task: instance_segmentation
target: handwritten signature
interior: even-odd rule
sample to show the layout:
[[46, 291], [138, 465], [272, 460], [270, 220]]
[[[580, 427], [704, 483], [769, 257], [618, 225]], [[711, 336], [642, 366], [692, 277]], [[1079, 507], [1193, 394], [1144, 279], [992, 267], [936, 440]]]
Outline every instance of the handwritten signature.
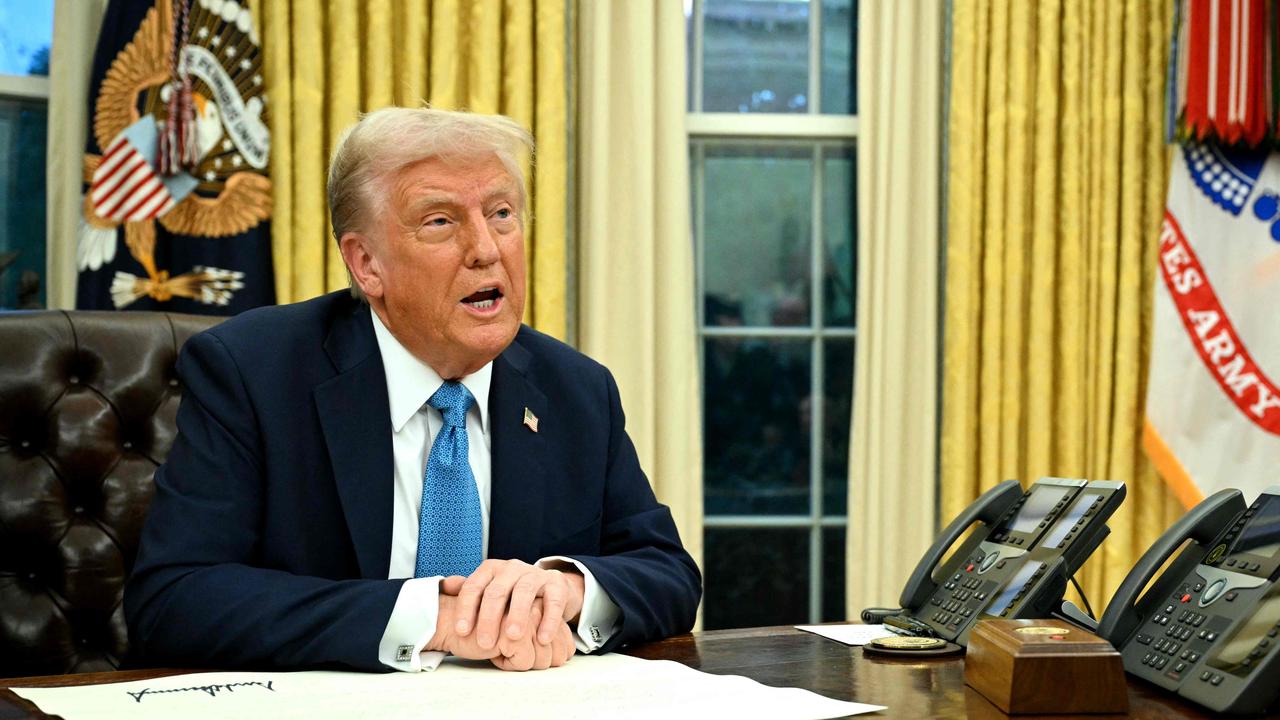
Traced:
[[160, 694], [192, 692], [203, 692], [212, 697], [223, 691], [233, 693], [237, 687], [256, 686], [274, 692], [273, 681], [269, 681], [265, 683], [256, 681], [241, 682], [158, 690], [146, 688], [136, 692], [125, 691], [140, 704], [144, 696]]

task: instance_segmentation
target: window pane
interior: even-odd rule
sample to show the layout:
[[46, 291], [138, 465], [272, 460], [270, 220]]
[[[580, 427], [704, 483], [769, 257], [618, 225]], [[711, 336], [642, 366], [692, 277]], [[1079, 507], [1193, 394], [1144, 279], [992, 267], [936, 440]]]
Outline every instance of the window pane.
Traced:
[[812, 146], [757, 146], [711, 143], [705, 143], [703, 239], [704, 267], [703, 289], [708, 307], [706, 325], [791, 326], [810, 323], [810, 278], [812, 223]]
[[846, 532], [845, 528], [824, 528], [822, 532], [822, 604], [822, 622], [838, 622], [848, 620], [845, 604], [845, 566], [846, 548], [845, 544]]
[[745, 529], [707, 528], [704, 535], [705, 567], [704, 629], [717, 629], [802, 623], [808, 621], [809, 567], [809, 532], [807, 528]]
[[821, 112], [833, 114], [856, 114], [856, 75], [854, 71], [856, 56], [857, 9], [856, 0], [822, 0], [821, 95]]
[[47, 113], [44, 101], [0, 99], [0, 227], [0, 308], [29, 308], [44, 307], [45, 293], [42, 281], [45, 271], [45, 191], [46, 179], [45, 160]]
[[806, 112], [808, 108], [809, 38], [809, 0], [704, 0], [703, 75], [703, 112]]
[[856, 171], [856, 150], [852, 147], [833, 147], [825, 148], [823, 163], [823, 214], [824, 256], [823, 260], [825, 324], [829, 326], [851, 327], [855, 324], [856, 280]]
[[809, 441], [807, 407], [810, 390], [811, 342], [804, 340], [768, 340], [756, 338], [707, 338], [704, 348], [705, 380], [705, 512], [709, 514], [807, 514], [809, 510]]
[[22, 0], [0, 3], [0, 74], [17, 75], [48, 75], [53, 22], [53, 0]]
[[823, 514], [829, 516], [842, 516], [846, 514], [847, 506], [848, 455], [851, 419], [854, 360], [854, 341], [850, 337], [824, 341], [824, 427], [822, 432], [823, 444]]

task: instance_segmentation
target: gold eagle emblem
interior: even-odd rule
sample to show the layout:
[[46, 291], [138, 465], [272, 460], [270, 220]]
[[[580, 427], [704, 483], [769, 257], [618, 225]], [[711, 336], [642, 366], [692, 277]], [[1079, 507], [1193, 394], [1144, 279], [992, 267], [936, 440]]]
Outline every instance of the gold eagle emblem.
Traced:
[[[95, 100], [93, 130], [98, 147], [105, 150], [148, 114], [161, 129], [168, 120], [168, 99], [175, 90], [172, 57], [180, 57], [180, 71], [191, 78], [198, 161], [190, 173], [194, 188], [161, 215], [140, 221], [104, 217], [86, 191], [79, 253], [81, 269], [95, 269], [114, 255], [117, 228], [124, 226], [124, 244], [147, 272], [145, 279], [117, 271], [111, 290], [117, 309], [147, 295], [162, 302], [176, 296], [224, 306], [242, 285], [243, 272], [202, 266], [175, 277], [155, 265], [156, 221], [177, 236], [227, 237], [244, 233], [271, 216], [272, 184], [266, 173], [269, 142], [266, 126], [266, 98], [258, 39], [247, 9], [234, 0], [192, 0], [187, 25], [188, 35], [177, 56], [172, 52], [177, 34], [170, 0], [157, 0], [128, 44], [113, 59]], [[84, 182], [93, 183], [104, 156], [90, 153], [84, 157]], [[85, 247], [97, 241], [101, 247]]]

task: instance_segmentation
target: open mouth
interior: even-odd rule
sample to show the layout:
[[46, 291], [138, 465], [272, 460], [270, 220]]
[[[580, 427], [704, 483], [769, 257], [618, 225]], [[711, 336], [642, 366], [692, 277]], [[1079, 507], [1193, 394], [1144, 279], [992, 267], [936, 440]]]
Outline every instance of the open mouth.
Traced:
[[477, 310], [487, 310], [493, 308], [503, 296], [500, 290], [495, 287], [490, 287], [481, 289], [462, 299], [461, 302]]

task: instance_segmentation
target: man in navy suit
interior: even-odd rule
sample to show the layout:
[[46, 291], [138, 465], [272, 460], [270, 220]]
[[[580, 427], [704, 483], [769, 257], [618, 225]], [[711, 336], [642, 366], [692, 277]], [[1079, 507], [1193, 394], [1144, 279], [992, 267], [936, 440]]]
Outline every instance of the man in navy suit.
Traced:
[[342, 136], [331, 164], [328, 190], [334, 234], [352, 280], [352, 290], [293, 305], [251, 310], [188, 341], [177, 367], [185, 388], [172, 449], [156, 476], [156, 492], [124, 599], [133, 650], [143, 662], [221, 667], [342, 667], [374, 671], [430, 669], [448, 652], [517, 671], [559, 666], [576, 652], [604, 651], [689, 630], [701, 595], [700, 574], [680, 541], [668, 509], [656, 501], [626, 433], [617, 386], [607, 369], [552, 338], [521, 325], [525, 295], [523, 243], [526, 197], [519, 159], [533, 147], [528, 133], [507, 118], [425, 109], [388, 108], [368, 115]]

